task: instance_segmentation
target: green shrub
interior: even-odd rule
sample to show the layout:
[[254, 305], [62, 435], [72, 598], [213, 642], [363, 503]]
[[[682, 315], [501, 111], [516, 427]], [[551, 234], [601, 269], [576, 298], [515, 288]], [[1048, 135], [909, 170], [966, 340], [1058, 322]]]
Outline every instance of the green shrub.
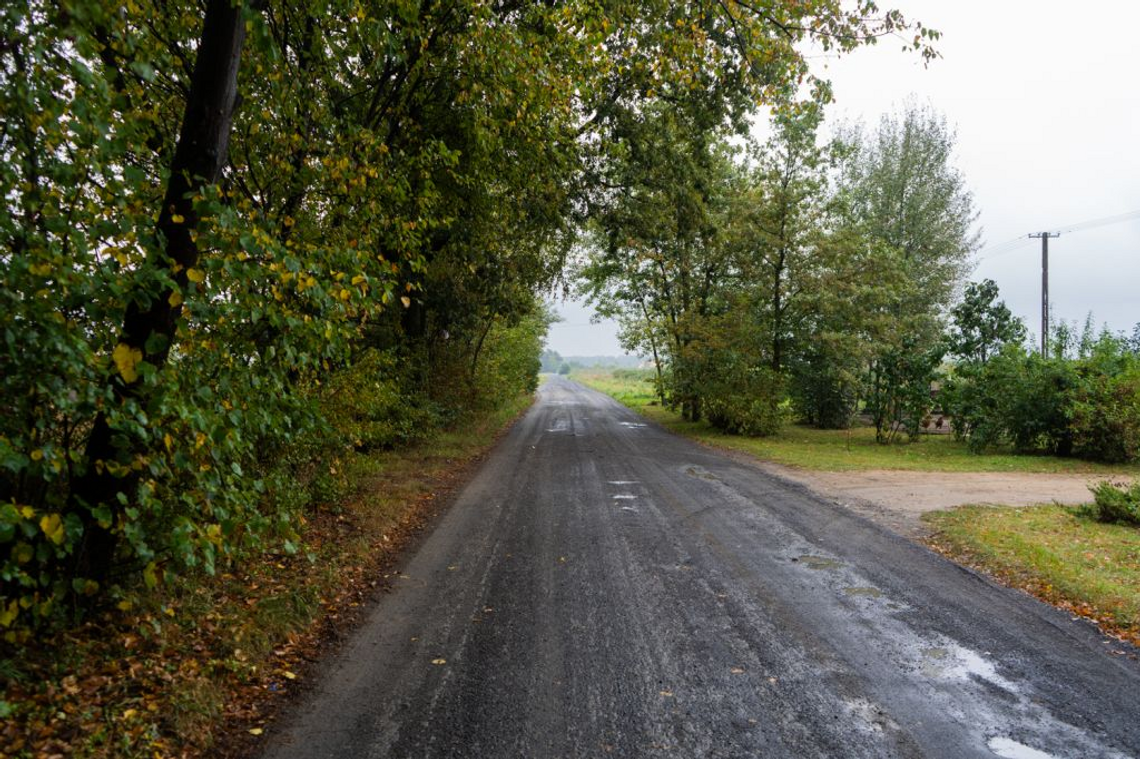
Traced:
[[1140, 527], [1140, 482], [1118, 485], [1108, 481], [1104, 481], [1090, 488], [1094, 496], [1094, 502], [1089, 506], [1088, 514], [1098, 521], [1109, 523], [1119, 523]]
[[1021, 346], [1011, 346], [983, 365], [964, 367], [945, 383], [941, 397], [943, 405], [953, 419], [955, 435], [966, 441], [973, 452], [981, 452], [991, 447], [1009, 445], [1022, 452], [1044, 451], [1067, 456], [1072, 453], [1072, 434], [1070, 426], [1074, 390], [1079, 379], [1070, 361], [1062, 359], [1043, 359], [1040, 355], [1027, 353]]
[[963, 365], [944, 385], [943, 402], [954, 421], [955, 434], [977, 452], [994, 446], [1009, 445], [1022, 452], [1043, 451], [1060, 455], [1114, 463], [1130, 462], [1140, 458], [1140, 361], [1113, 336], [1102, 336], [1082, 358], [1055, 357], [1046, 359], [1019, 346], [1008, 347], [984, 364]]
[[1133, 368], [1115, 376], [1102, 372], [1090, 372], [1075, 393], [1072, 414], [1073, 454], [1082, 458], [1117, 463], [1133, 461], [1140, 457], [1140, 368]]
[[851, 424], [857, 409], [858, 382], [855, 373], [831, 356], [817, 353], [796, 364], [793, 370], [790, 391], [797, 417], [804, 422], [820, 429], [847, 429]]
[[789, 410], [782, 400], [784, 396], [782, 379], [772, 371], [765, 368], [752, 368], [733, 377], [716, 379], [706, 382], [705, 411], [709, 422], [716, 427], [730, 433], [757, 437], [775, 434], [788, 420]]
[[362, 352], [350, 367], [337, 373], [327, 384], [322, 396], [321, 407], [325, 418], [346, 443], [360, 450], [388, 449], [414, 442], [428, 435], [438, 427], [442, 410], [416, 389], [411, 379], [400, 372], [396, 352], [369, 349]]

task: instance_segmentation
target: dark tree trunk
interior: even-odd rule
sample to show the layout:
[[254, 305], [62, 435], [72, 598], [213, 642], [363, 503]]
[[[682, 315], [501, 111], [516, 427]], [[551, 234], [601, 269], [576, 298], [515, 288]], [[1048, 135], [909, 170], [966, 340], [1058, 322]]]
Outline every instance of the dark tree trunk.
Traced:
[[[169, 179], [156, 227], [159, 236], [146, 265], [170, 272], [180, 291], [188, 288], [188, 271], [196, 266], [200, 256], [192, 234], [199, 222], [191, 195], [200, 187], [217, 183], [227, 159], [229, 138], [237, 90], [237, 77], [245, 33], [242, 5], [234, 6], [232, 0], [209, 0], [192, 81]], [[86, 445], [84, 474], [72, 483], [69, 509], [79, 517], [84, 527], [84, 538], [75, 556], [75, 576], [103, 581], [109, 574], [117, 542], [114, 525], [121, 508], [117, 493], [131, 490], [134, 480], [114, 477], [101, 462], [119, 460], [131, 451], [121, 449], [104, 413], [98, 414]], [[167, 360], [182, 309], [180, 301], [171, 304], [172, 290], [167, 289], [154, 296], [140, 292], [128, 303], [119, 344], [138, 351], [149, 365], [160, 368]], [[140, 399], [145, 391], [141, 381], [127, 382], [118, 376], [112, 380], [115, 397], [120, 404]], [[113, 518], [109, 529], [100, 525], [91, 510], [100, 506], [109, 510]]]

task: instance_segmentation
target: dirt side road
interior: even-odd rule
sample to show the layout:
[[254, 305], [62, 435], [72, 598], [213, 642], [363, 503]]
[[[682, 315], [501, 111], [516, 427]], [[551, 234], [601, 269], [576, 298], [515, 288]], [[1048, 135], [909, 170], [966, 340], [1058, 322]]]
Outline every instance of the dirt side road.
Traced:
[[401, 570], [399, 585], [374, 607], [369, 621], [328, 667], [310, 699], [277, 727], [269, 726], [266, 757], [919, 757], [1123, 757], [1140, 755], [1140, 707], [1130, 695], [1140, 690], [1140, 663], [1111, 653], [1109, 643], [1090, 625], [973, 574], [800, 486], [663, 431], [599, 393], [559, 378], [542, 387], [540, 400], [506, 438]]
[[[978, 473], [875, 470], [856, 472], [825, 472], [802, 470], [770, 463], [753, 461], [755, 465], [777, 476], [803, 485], [825, 498], [836, 502], [910, 537], [920, 536], [929, 532], [920, 518], [923, 513], [969, 504], [1021, 506], [1056, 502], [1070, 506], [1091, 501], [1089, 486], [1106, 479], [1106, 475], [1095, 475], [1010, 472], [990, 472]], [[1115, 482], [1129, 478], [1116, 476]]]

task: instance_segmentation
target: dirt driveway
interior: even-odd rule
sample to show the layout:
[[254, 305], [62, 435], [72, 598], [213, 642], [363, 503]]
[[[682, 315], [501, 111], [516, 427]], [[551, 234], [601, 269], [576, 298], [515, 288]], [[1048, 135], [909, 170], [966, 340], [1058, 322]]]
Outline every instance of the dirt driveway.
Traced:
[[988, 472], [978, 473], [878, 470], [847, 472], [825, 472], [797, 469], [769, 463], [760, 463], [762, 469], [801, 484], [815, 492], [908, 536], [917, 537], [930, 532], [919, 519], [923, 513], [969, 504], [988, 504], [1018, 506], [1045, 503], [1079, 504], [1091, 500], [1089, 486], [1106, 479], [1105, 475]]

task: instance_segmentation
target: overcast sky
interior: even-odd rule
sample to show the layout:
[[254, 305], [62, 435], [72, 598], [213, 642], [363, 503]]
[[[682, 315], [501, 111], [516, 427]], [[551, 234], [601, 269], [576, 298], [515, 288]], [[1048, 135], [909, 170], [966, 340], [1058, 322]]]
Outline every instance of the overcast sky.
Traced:
[[[815, 59], [817, 72], [833, 82], [835, 99], [828, 120], [861, 120], [872, 128], [883, 113], [898, 109], [910, 96], [945, 113], [958, 135], [957, 162], [974, 194], [985, 245], [971, 279], [995, 279], [1006, 302], [1036, 335], [1040, 328], [1040, 241], [1009, 244], [1031, 232], [1064, 230], [1094, 220], [1140, 210], [1140, 57], [1135, 37], [1140, 25], [1140, 2], [1095, 0], [1077, 4], [1055, 0], [897, 0], [880, 2], [943, 32], [938, 48], [943, 56], [924, 68], [917, 55], [901, 53], [898, 42], [889, 40], [839, 59]], [[1050, 242], [1050, 296], [1055, 318], [1083, 321], [1088, 312], [1114, 330], [1130, 330], [1140, 319], [1140, 217], [1126, 221], [1068, 233]], [[559, 304], [565, 321], [552, 327], [547, 345], [565, 355], [621, 354], [613, 324], [590, 325], [590, 312], [578, 303]]]

